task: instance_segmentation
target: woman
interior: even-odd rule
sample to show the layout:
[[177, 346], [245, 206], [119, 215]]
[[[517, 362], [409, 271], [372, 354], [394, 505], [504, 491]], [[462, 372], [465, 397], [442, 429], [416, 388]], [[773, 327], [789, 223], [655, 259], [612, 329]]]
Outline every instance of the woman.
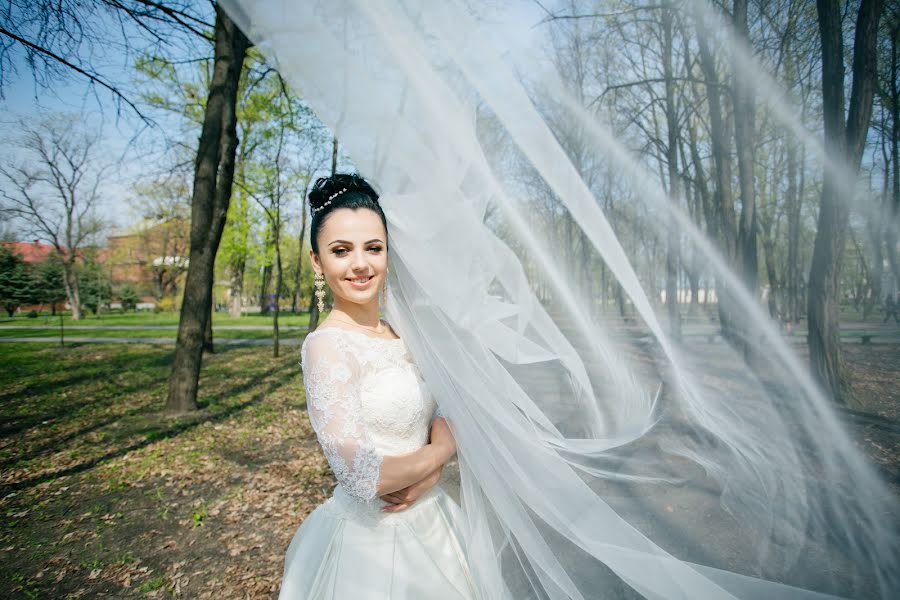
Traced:
[[388, 245], [387, 223], [373, 188], [358, 176], [341, 174], [319, 179], [310, 195], [312, 259], [320, 311], [326, 282], [336, 299], [330, 315], [303, 341], [301, 357], [309, 418], [338, 483], [331, 498], [312, 512], [300, 526], [287, 552], [280, 598], [293, 600], [321, 598], [474, 598], [460, 539], [459, 508], [438, 483], [444, 463], [455, 454], [455, 442], [445, 419], [440, 416], [402, 339], [379, 316], [379, 292], [386, 285]]

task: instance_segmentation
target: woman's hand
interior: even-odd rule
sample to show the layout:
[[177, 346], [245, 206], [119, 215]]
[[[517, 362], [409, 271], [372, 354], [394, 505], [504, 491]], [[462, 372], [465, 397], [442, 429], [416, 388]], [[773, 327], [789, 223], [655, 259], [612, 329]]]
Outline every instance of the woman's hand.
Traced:
[[427, 491], [437, 484], [442, 472], [443, 464], [420, 481], [395, 492], [380, 497], [381, 499], [391, 503], [391, 504], [382, 508], [383, 512], [398, 512], [407, 508]]
[[456, 451], [456, 442], [449, 425], [444, 417], [437, 417], [432, 422], [430, 436], [430, 443], [443, 449], [447, 457], [441, 462], [446, 462]]
[[436, 484], [440, 478], [444, 463], [456, 452], [456, 443], [448, 424], [443, 417], [438, 417], [432, 421], [430, 436], [430, 444], [436, 448], [440, 454], [439, 466], [421, 480], [395, 492], [381, 496], [380, 498], [392, 504], [381, 509], [386, 512], [398, 512], [407, 508], [423, 494]]

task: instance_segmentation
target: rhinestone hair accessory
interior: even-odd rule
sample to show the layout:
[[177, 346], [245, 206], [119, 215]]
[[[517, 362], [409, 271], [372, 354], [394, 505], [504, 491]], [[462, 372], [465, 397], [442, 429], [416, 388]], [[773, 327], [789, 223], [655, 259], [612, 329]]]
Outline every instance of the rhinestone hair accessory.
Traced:
[[332, 202], [332, 200], [348, 190], [347, 188], [344, 188], [328, 197], [328, 200], [318, 207], [313, 209], [313, 215], [323, 209]]

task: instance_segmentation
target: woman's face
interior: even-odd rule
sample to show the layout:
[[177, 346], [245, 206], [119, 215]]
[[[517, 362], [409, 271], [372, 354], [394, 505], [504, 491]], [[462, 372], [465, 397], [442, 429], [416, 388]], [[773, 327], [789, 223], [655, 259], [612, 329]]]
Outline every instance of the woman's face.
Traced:
[[336, 298], [359, 304], [377, 303], [379, 291], [383, 284], [387, 269], [386, 231], [379, 215], [372, 210], [341, 208], [333, 211], [326, 219], [318, 234], [319, 256], [310, 251], [311, 260], [316, 272], [324, 274], [326, 282]]

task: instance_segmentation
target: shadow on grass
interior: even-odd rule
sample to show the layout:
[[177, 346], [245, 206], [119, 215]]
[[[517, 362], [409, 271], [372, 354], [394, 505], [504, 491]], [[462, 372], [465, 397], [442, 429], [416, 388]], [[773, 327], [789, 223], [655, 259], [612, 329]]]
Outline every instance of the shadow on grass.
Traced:
[[[258, 374], [254, 372], [247, 381], [239, 385], [228, 387], [213, 395], [201, 397], [198, 402], [200, 409], [197, 413], [172, 417], [160, 411], [148, 411], [148, 406], [138, 406], [127, 412], [88, 426], [44, 445], [28, 456], [18, 456], [13, 461], [17, 463], [47, 453], [52, 447], [59, 448], [60, 444], [91, 432], [111, 423], [146, 412], [157, 421], [166, 421], [174, 419], [173, 423], [162, 426], [140, 424], [115, 433], [118, 438], [142, 435], [142, 440], [114, 449], [91, 459], [59, 470], [34, 476], [0, 487], [0, 496], [62, 477], [83, 472], [160, 440], [173, 438], [202, 424], [222, 421], [263, 400], [267, 395], [285, 385], [296, 373], [296, 366], [289, 361]], [[81, 408], [112, 401], [131, 392], [118, 387], [115, 395], [81, 405]], [[260, 386], [260, 381], [266, 381], [265, 386], [243, 402], [228, 404], [235, 398]], [[161, 364], [157, 364], [157, 368], [171, 362], [171, 353], [166, 353]], [[61, 388], [69, 385], [68, 381], [57, 381], [53, 387]], [[163, 376], [154, 380], [168, 378], [168, 368]], [[139, 387], [145, 389], [149, 383], [145, 382]], [[83, 375], [74, 379], [83, 380]]]
[[[44, 366], [31, 366], [20, 363], [11, 368], [11, 374], [15, 377], [18, 371], [41, 372], [41, 379], [18, 390], [0, 394], [0, 404], [3, 408], [0, 414], [0, 437], [7, 437], [21, 432], [44, 422], [72, 415], [90, 408], [94, 408], [122, 395], [143, 389], [166, 378], [172, 359], [172, 352], [153, 354], [132, 351], [109, 357], [94, 368], [85, 368], [81, 365], [68, 364], [49, 370]], [[68, 396], [61, 396], [58, 402], [43, 402], [39, 411], [15, 415], [5, 414], [33, 398], [51, 395], [61, 390], [89, 383], [103, 377], [129, 370], [144, 372], [165, 368], [166, 375], [147, 381], [140, 381], [132, 386], [116, 388], [113, 396], [97, 398], [89, 398], [79, 401]], [[61, 372], [65, 377], [56, 378]]]

